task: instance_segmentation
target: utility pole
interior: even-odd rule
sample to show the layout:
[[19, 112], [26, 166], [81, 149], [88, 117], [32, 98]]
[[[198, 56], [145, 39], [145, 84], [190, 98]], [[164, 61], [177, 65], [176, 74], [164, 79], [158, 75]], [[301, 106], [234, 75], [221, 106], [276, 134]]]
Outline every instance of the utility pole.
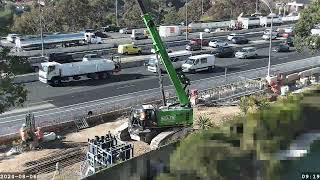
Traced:
[[185, 9], [186, 13], [186, 20], [185, 24], [186, 28], [186, 40], [188, 40], [188, 7], [187, 6], [188, 0], [186, 0], [185, 7], [186, 11]]
[[256, 11], [254, 12], [258, 13], [259, 11], [258, 10], [258, 6], [259, 0], [256, 0]]
[[44, 43], [43, 34], [42, 19], [42, 14], [41, 5], [42, 4], [38, 3], [40, 16], [39, 15], [40, 21], [40, 28], [41, 40], [42, 50], [41, 48], [42, 52], [41, 50], [41, 56], [44, 57]]
[[118, 0], [115, 1], [116, 13], [116, 22], [117, 28], [119, 26], [118, 17]]
[[157, 64], [156, 63], [157, 67], [158, 74], [160, 89], [163, 102], [163, 106], [166, 106], [167, 102], [166, 104], [166, 99], [164, 91], [163, 82], [161, 71], [160, 64], [161, 66], [160, 61], [158, 54], [156, 54]]
[[201, 15], [205, 14], [204, 13], [203, 0], [201, 0], [201, 8], [202, 6], [201, 11]]

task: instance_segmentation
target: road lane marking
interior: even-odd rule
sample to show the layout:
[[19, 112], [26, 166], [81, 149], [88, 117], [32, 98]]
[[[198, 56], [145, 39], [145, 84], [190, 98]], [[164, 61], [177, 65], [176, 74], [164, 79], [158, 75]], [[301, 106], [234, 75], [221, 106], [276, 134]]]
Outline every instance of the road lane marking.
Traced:
[[[239, 66], [234, 66], [235, 68], [244, 67], [249, 65], [247, 62], [246, 64], [238, 65]], [[231, 66], [231, 68], [232, 68], [232, 67]]]
[[48, 100], [44, 101], [41, 101], [32, 103], [28, 103], [28, 106], [33, 105], [42, 104], [54, 101], [52, 100]]
[[[46, 103], [48, 104], [43, 104], [41, 105], [28, 107], [17, 109], [10, 111], [5, 112], [1, 115], [8, 115], [16, 113], [22, 113], [36, 110], [48, 108], [52, 108], [57, 107], [52, 104]], [[16, 116], [12, 116], [8, 118], [14, 117]]]
[[69, 89], [68, 90], [68, 91], [80, 89], [85, 88], [83, 87], [77, 87]]
[[116, 88], [117, 89], [122, 89], [132, 87], [136, 85], [131, 84], [133, 85], [128, 85]]
[[281, 60], [284, 59], [288, 59], [290, 57], [281, 57], [277, 59]]

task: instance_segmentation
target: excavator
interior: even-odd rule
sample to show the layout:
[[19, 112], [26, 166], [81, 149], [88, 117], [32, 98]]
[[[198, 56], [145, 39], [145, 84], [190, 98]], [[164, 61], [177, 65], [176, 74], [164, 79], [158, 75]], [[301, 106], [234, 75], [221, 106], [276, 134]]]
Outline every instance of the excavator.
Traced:
[[177, 73], [169, 57], [164, 44], [158, 32], [155, 24], [151, 16], [147, 12], [144, 5], [143, 0], [136, 0], [141, 10], [143, 20], [147, 28], [152, 39], [154, 48], [156, 53], [159, 57], [175, 89], [178, 101], [169, 105], [164, 105], [158, 108], [149, 104], [132, 108], [127, 125], [123, 126], [120, 131], [118, 129], [118, 137], [122, 140], [126, 140], [129, 134], [131, 139], [138, 141], [143, 141], [147, 143], [152, 143], [151, 141], [158, 136], [160, 139], [179, 131], [183, 131], [190, 128], [193, 124], [193, 109], [190, 102], [188, 94], [187, 86], [190, 85], [190, 80], [181, 72]]

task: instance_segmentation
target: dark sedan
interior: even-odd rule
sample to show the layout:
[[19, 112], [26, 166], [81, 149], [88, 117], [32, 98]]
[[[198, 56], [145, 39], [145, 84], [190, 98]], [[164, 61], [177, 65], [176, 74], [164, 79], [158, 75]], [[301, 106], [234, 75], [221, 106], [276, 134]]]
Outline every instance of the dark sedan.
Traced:
[[290, 47], [294, 47], [293, 38], [289, 37], [287, 37], [284, 42], [286, 44], [290, 46]]
[[191, 51], [201, 50], [201, 45], [189, 43], [189, 44], [186, 45], [186, 50]]
[[273, 51], [278, 52], [289, 52], [290, 50], [290, 49], [289, 45], [285, 44], [281, 44], [273, 48]]
[[217, 57], [223, 58], [228, 57], [234, 57], [235, 52], [232, 47], [226, 46], [228, 47], [220, 47], [216, 49], [213, 52], [212, 50], [212, 54], [213, 54]]
[[249, 40], [246, 38], [242, 36], [237, 36], [233, 37], [231, 41], [235, 44], [248, 44]]

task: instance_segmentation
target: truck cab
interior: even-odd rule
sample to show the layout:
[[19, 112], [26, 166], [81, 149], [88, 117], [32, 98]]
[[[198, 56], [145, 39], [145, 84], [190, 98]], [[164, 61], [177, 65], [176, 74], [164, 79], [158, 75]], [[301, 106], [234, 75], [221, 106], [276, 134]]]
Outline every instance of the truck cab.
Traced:
[[85, 34], [84, 37], [85, 35], [84, 39], [86, 43], [91, 44], [102, 44], [102, 42], [103, 42], [101, 37], [96, 36], [95, 31], [91, 29], [87, 29], [89, 30], [85, 30]]
[[[58, 76], [60, 72], [58, 67], [60, 64], [56, 62], [44, 62], [46, 63], [41, 63], [41, 65], [39, 69], [39, 81], [41, 82], [50, 84], [51, 82], [48, 81], [50, 81], [54, 78], [52, 77]], [[52, 82], [53, 84], [57, 84], [60, 82]], [[56, 81], [58, 81], [57, 79]]]

